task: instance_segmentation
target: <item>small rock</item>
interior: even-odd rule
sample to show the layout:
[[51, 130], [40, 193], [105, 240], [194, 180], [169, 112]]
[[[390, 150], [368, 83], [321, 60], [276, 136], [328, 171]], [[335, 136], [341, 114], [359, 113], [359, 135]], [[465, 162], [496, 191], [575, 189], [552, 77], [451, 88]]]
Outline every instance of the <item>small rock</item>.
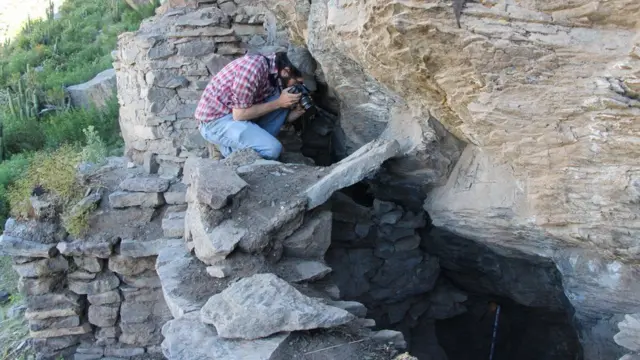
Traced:
[[23, 316], [27, 308], [25, 305], [19, 304], [20, 305], [15, 305], [11, 307], [7, 310], [7, 317], [11, 319], [15, 319], [19, 318]]
[[379, 217], [381, 217], [385, 214], [392, 211], [396, 208], [396, 205], [392, 202], [383, 201], [376, 199], [374, 199], [373, 206], [375, 214]]
[[420, 236], [416, 234], [414, 234], [414, 235], [400, 239], [396, 242], [394, 244], [395, 251], [396, 253], [404, 251], [408, 251], [413, 250], [419, 247], [421, 240]]
[[[100, 339], [100, 338], [104, 339], [109, 338], [115, 338], [119, 335], [119, 331], [118, 327], [102, 327], [96, 331], [96, 338]], [[103, 351], [105, 350], [101, 348], [99, 348]]]
[[[58, 243], [57, 248], [63, 255], [78, 257], [82, 256], [102, 258], [108, 258], [112, 253], [114, 245], [118, 242], [118, 238], [108, 238], [106, 239], [101, 239], [98, 241], [77, 240], [72, 242], [64, 242]], [[91, 265], [95, 267], [95, 264]]]
[[371, 224], [367, 223], [357, 223], [355, 226], [354, 231], [359, 238], [363, 238], [367, 236], [369, 233], [371, 226]]
[[[322, 328], [329, 328], [347, 323], [354, 319], [353, 315], [341, 309], [325, 305], [302, 294], [285, 281], [272, 274], [257, 274], [250, 277], [244, 278], [232, 284], [222, 292], [211, 297], [200, 311], [202, 322], [215, 326], [220, 337], [232, 339], [257, 339], [281, 332]], [[260, 309], [261, 316], [257, 318], [254, 315], [255, 309]]]
[[10, 296], [9, 292], [2, 290], [0, 290], [0, 305], [8, 303], [10, 300]]
[[145, 322], [149, 320], [153, 314], [154, 302], [133, 302], [125, 301], [122, 305], [120, 311], [120, 319], [121, 323], [131, 324], [134, 323], [141, 323]]
[[328, 211], [324, 211], [318, 213], [306, 216], [303, 225], [290, 236], [285, 239], [283, 243], [283, 250], [285, 255], [293, 257], [306, 258], [317, 258], [322, 259], [331, 243], [332, 213]]
[[228, 276], [231, 270], [231, 269], [225, 266], [213, 265], [215, 266], [208, 266], [206, 269], [207, 273], [211, 276], [217, 278], [224, 278]]
[[94, 192], [85, 196], [84, 198], [74, 205], [70, 211], [69, 216], [73, 217], [88, 211], [93, 206], [99, 203], [102, 197], [101, 192]]
[[127, 179], [121, 182], [119, 186], [121, 190], [125, 191], [138, 192], [155, 193], [159, 193], [164, 192], [168, 190], [170, 184], [168, 180], [156, 177], [136, 177]]
[[404, 213], [400, 210], [396, 210], [387, 213], [381, 216], [379, 220], [380, 224], [388, 224], [392, 225], [397, 223], [400, 219]]
[[27, 306], [27, 310], [24, 317], [28, 320], [37, 320], [46, 319], [54, 317], [62, 317], [78, 315], [81, 310], [81, 305], [79, 296], [68, 291], [63, 293], [56, 293], [33, 296], [26, 298]]
[[192, 186], [188, 191], [193, 191], [194, 196], [194, 200], [208, 205], [215, 209], [220, 209], [226, 206], [229, 200], [243, 189], [249, 185], [241, 178], [229, 167], [207, 159], [194, 159], [188, 159], [185, 165], [185, 177]]
[[122, 240], [120, 247], [120, 254], [124, 256], [139, 258], [140, 257], [145, 257], [158, 255], [159, 251], [165, 248], [183, 245], [183, 239], [169, 238], [161, 238], [161, 239], [145, 241], [140, 241], [129, 239]]
[[127, 167], [128, 169], [135, 168], [136, 164], [132, 162], [128, 162], [127, 165]]
[[327, 304], [331, 306], [337, 307], [349, 312], [355, 316], [363, 319], [366, 315], [368, 310], [363, 304], [355, 301], [327, 301]]

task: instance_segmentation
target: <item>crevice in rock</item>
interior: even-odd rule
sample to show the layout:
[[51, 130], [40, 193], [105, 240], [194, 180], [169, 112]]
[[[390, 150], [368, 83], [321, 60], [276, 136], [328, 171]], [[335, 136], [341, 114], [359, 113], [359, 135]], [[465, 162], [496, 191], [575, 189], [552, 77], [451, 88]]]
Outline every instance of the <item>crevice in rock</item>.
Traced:
[[408, 343], [410, 353], [419, 359], [446, 360], [489, 359], [497, 307], [500, 307], [493, 359], [522, 359], [539, 360], [582, 359], [582, 348], [572, 321], [573, 309], [564, 294], [561, 276], [554, 264], [547, 259], [524, 254], [505, 256], [483, 245], [431, 226], [426, 212], [414, 212], [398, 204], [373, 198], [367, 185], [362, 182], [334, 194], [331, 204], [333, 213], [332, 240], [326, 259], [333, 272], [331, 277], [340, 289], [342, 299], [357, 301], [367, 305], [368, 317], [375, 319], [377, 328], [400, 330]]

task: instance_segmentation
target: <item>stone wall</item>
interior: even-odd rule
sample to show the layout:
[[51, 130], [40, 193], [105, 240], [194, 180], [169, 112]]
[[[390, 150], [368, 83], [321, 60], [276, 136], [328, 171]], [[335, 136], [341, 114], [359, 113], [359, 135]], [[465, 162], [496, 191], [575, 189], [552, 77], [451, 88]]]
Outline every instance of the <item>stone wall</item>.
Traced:
[[181, 243], [183, 224], [176, 224], [171, 220], [184, 214], [180, 207], [184, 202], [184, 189], [180, 190], [167, 179], [159, 179], [157, 175], [143, 176], [141, 168], [127, 168], [127, 161], [123, 159], [111, 159], [110, 163], [100, 169], [99, 173], [85, 178], [89, 187], [88, 195], [77, 205], [83, 207], [97, 204], [97, 211], [91, 216], [89, 232], [80, 237], [75, 238], [64, 231], [59, 224], [60, 217], [46, 195], [31, 198], [36, 217], [29, 220], [8, 219], [0, 246], [3, 252], [13, 256], [14, 268], [20, 276], [19, 289], [26, 298], [27, 309], [25, 316], [29, 321], [30, 334], [39, 359], [58, 359], [58, 355], [70, 359], [97, 359], [104, 357], [125, 358], [145, 354], [150, 357], [160, 355], [161, 327], [171, 316], [162, 294], [159, 278], [155, 271], [156, 256], [160, 248], [173, 242]]
[[[288, 44], [286, 33], [281, 31], [261, 7], [245, 5], [240, 7], [232, 1], [212, 1], [200, 6], [173, 8], [153, 18], [145, 20], [137, 32], [121, 34], [118, 43], [118, 49], [114, 53], [114, 67], [117, 71], [118, 97], [120, 105], [120, 124], [125, 143], [126, 153], [139, 163], [144, 162], [144, 155], [157, 155], [161, 174], [176, 176], [188, 156], [203, 156], [207, 152], [205, 142], [198, 133], [194, 113], [202, 92], [212, 77], [230, 61], [247, 53], [269, 53], [277, 49], [286, 51]], [[336, 113], [325, 99], [326, 87], [321, 84], [315, 90], [318, 104], [327, 108], [312, 121], [307, 116], [299, 121], [298, 128], [305, 146], [304, 154], [315, 158], [324, 165], [331, 163], [330, 152]]]
[[231, 0], [217, 7], [215, 3], [198, 9], [172, 9], [164, 14], [144, 21], [139, 31], [120, 35], [114, 63], [117, 75], [121, 130], [125, 141], [127, 153], [140, 163], [144, 153], [158, 154], [162, 173], [175, 173], [176, 164], [181, 164], [190, 155], [202, 155], [205, 150], [205, 144], [196, 129], [197, 124], [193, 117], [201, 93], [212, 76], [231, 60], [265, 44], [267, 39], [267, 32], [264, 25], [264, 15], [249, 7], [238, 8]]

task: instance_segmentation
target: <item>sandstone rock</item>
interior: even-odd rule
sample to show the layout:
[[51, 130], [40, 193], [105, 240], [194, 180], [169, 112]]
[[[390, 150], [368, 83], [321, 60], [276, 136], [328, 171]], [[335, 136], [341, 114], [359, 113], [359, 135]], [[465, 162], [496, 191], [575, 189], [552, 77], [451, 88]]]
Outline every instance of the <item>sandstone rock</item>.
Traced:
[[34, 278], [25, 278], [21, 277], [18, 282], [18, 290], [24, 295], [30, 296], [47, 294], [52, 292], [59, 288], [64, 284], [62, 276], [54, 276]]
[[122, 240], [120, 247], [120, 254], [124, 256], [137, 258], [141, 257], [156, 256], [163, 248], [178, 246], [183, 243], [183, 239], [167, 238], [163, 238], [159, 239], [146, 241], [140, 241], [129, 239]]
[[129, 324], [140, 323], [147, 322], [151, 317], [153, 313], [154, 302], [133, 302], [125, 301], [122, 305], [120, 314], [122, 323]]
[[[110, 238], [99, 241], [93, 241], [79, 240], [71, 242], [64, 242], [58, 243], [57, 248], [63, 255], [68, 256], [80, 257], [81, 256], [103, 258], [108, 258], [111, 254], [113, 250], [113, 246], [117, 243], [117, 238]], [[96, 267], [94, 262], [91, 267]]]
[[75, 280], [69, 280], [69, 289], [77, 294], [88, 295], [93, 295], [103, 293], [117, 288], [121, 281], [112, 272], [108, 272], [104, 271], [106, 272], [99, 273], [94, 280], [89, 281]]
[[54, 244], [43, 244], [31, 241], [28, 241], [20, 238], [5, 234], [0, 235], [0, 254], [11, 256], [37, 257], [46, 258], [54, 257], [58, 252]]
[[89, 302], [93, 305], [97, 305], [112, 304], [121, 302], [121, 296], [118, 290], [107, 291], [107, 292], [90, 295], [87, 297]]
[[30, 336], [34, 338], [44, 338], [65, 336], [72, 335], [79, 335], [86, 334], [91, 332], [91, 328], [90, 324], [86, 323], [81, 326], [74, 327], [70, 328], [54, 329], [49, 329], [37, 331], [30, 331]]
[[229, 200], [237, 194], [248, 185], [245, 181], [236, 174], [231, 168], [207, 159], [194, 159], [188, 160], [185, 164], [185, 178], [191, 186], [187, 195], [192, 191], [193, 197], [192, 201], [197, 201], [208, 205], [215, 209], [220, 209], [226, 206]]
[[[13, 218], [8, 218], [5, 224], [3, 235], [25, 240], [29, 242], [33, 242], [43, 244], [53, 244], [64, 240], [68, 234], [55, 222], [42, 222], [33, 220], [25, 221], [19, 221]], [[55, 256], [55, 254], [51, 254], [51, 256]], [[26, 245], [31, 247], [31, 244]]]
[[250, 341], [242, 340], [227, 340], [220, 337], [214, 327], [201, 323], [198, 312], [192, 312], [178, 319], [172, 320], [165, 324], [162, 329], [164, 340], [162, 344], [163, 353], [169, 360], [190, 359], [221, 358], [228, 360], [243, 360], [247, 359], [264, 360], [270, 360], [272, 355], [276, 350], [288, 337], [288, 333], [274, 335], [270, 337]]
[[214, 266], [207, 266], [206, 269], [207, 274], [208, 274], [213, 277], [218, 278], [224, 278], [229, 276], [231, 272], [230, 268], [226, 266], [216, 265], [212, 265]]
[[155, 267], [155, 257], [137, 257], [137, 258], [120, 255], [115, 255], [110, 258], [108, 264], [109, 269], [114, 272], [124, 275], [130, 276], [139, 274], [147, 270], [153, 270]]
[[86, 83], [70, 86], [66, 89], [71, 99], [73, 106], [88, 108], [91, 106], [101, 107], [105, 106], [107, 102], [114, 94], [116, 90], [116, 73], [114, 69], [109, 69], [100, 73]]
[[78, 216], [91, 210], [93, 206], [98, 204], [102, 198], [102, 193], [99, 191], [90, 193], [73, 206], [69, 212], [68, 217], [73, 217]]
[[77, 295], [70, 292], [66, 292], [62, 293], [55, 293], [33, 296], [27, 298], [27, 310], [24, 317], [28, 320], [39, 320], [58, 317], [74, 316], [80, 314], [81, 308], [80, 298]]
[[287, 281], [296, 283], [303, 282], [311, 282], [322, 278], [331, 272], [331, 268], [327, 266], [323, 263], [318, 261], [298, 259], [286, 259], [279, 262], [276, 266], [276, 274]]
[[161, 289], [155, 288], [137, 288], [126, 285], [119, 287], [126, 301], [139, 302], [147, 302], [151, 301], [160, 302], [163, 298], [163, 294]]
[[[95, 335], [97, 339], [109, 339], [116, 338], [119, 334], [119, 328], [117, 327], [104, 327], [97, 330]], [[101, 347], [99, 349], [103, 351], [105, 350]]]
[[167, 213], [162, 221], [162, 227], [164, 234], [164, 236], [169, 238], [176, 237], [183, 237], [185, 230], [185, 212], [174, 212], [172, 213]]
[[156, 264], [156, 270], [161, 280], [164, 297], [173, 317], [177, 319], [183, 316], [187, 313], [199, 310], [209, 298], [223, 288], [222, 284], [227, 285], [211, 278], [207, 273], [204, 264], [181, 247], [169, 248], [162, 250], [158, 256]]
[[164, 201], [162, 195], [158, 193], [127, 192], [120, 191], [109, 194], [109, 201], [112, 208], [117, 209], [137, 206], [151, 208], [159, 207], [164, 204]]
[[293, 257], [306, 258], [323, 258], [331, 243], [331, 236], [332, 216], [331, 212], [325, 211], [307, 216], [302, 226], [295, 232], [284, 240], [283, 245], [285, 255]]
[[395, 141], [374, 141], [364, 146], [345, 159], [331, 167], [330, 172], [321, 179], [306, 190], [305, 194], [308, 199], [308, 208], [312, 209], [326, 202], [334, 192], [338, 190], [354, 184], [361, 180], [366, 176], [380, 168], [383, 162], [390, 158], [398, 155], [400, 151], [400, 145]]
[[[341, 325], [353, 320], [354, 316], [343, 310], [325, 305], [303, 295], [283, 280], [272, 274], [257, 274], [234, 283], [220, 293], [211, 297], [201, 310], [201, 320], [205, 323], [214, 325], [219, 335], [224, 338], [247, 339], [256, 339], [268, 336], [279, 332], [331, 327]], [[260, 314], [259, 319], [254, 316]]]
[[97, 273], [102, 271], [102, 263], [100, 259], [93, 257], [84, 257], [74, 256], [74, 262], [78, 267], [90, 272]]
[[135, 192], [158, 193], [164, 192], [168, 189], [170, 184], [168, 180], [156, 177], [135, 177], [126, 179], [120, 183], [119, 188], [124, 191]]
[[47, 318], [49, 319], [31, 320], [29, 322], [29, 330], [33, 331], [37, 331], [44, 330], [49, 328], [54, 329], [69, 328], [76, 327], [80, 325], [80, 316], [66, 316], [68, 317]]
[[90, 305], [88, 312], [88, 319], [90, 323], [100, 327], [110, 327], [114, 326], [118, 318], [119, 310], [119, 305]]
[[21, 264], [17, 264], [13, 265], [13, 269], [22, 277], [35, 277], [46, 276], [51, 274], [63, 272], [68, 269], [68, 261], [62, 256], [58, 256], [53, 258], [37, 260], [32, 262]]

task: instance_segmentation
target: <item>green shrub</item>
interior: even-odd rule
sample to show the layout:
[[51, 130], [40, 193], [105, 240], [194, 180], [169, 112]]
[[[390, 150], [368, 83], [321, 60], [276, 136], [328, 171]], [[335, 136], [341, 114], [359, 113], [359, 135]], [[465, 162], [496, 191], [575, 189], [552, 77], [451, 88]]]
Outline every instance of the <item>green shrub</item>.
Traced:
[[89, 127], [83, 130], [86, 140], [85, 146], [82, 148], [81, 158], [83, 162], [89, 162], [97, 165], [101, 165], [104, 161], [107, 156], [108, 151], [106, 145], [93, 126], [89, 126]]

